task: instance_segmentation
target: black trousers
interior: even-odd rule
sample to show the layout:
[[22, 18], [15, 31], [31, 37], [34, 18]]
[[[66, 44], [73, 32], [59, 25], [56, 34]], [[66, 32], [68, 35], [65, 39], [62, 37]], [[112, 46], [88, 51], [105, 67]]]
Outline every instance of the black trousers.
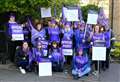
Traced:
[[20, 41], [8, 41], [8, 54], [7, 52], [8, 56], [8, 59], [12, 62], [16, 61], [15, 60], [15, 56], [16, 48], [17, 46], [21, 46], [22, 44], [22, 42]]
[[106, 61], [103, 61], [102, 64], [102, 68], [108, 69], [110, 65], [110, 50], [112, 49], [108, 48], [107, 47], [106, 54]]

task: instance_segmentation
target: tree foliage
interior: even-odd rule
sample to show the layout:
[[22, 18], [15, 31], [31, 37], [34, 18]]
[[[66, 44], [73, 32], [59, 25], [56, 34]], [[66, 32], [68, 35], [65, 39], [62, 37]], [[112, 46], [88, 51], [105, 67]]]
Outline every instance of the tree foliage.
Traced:
[[[58, 10], [57, 15], [58, 15], [60, 11], [60, 9], [61, 9], [63, 4], [71, 5], [72, 4], [77, 4], [79, 0], [0, 0], [0, 8], [1, 12], [6, 12], [13, 11], [18, 13], [16, 14], [25, 15], [30, 15], [34, 17], [39, 17], [40, 15], [40, 7], [51, 7], [52, 9], [53, 10], [54, 10], [55, 7], [57, 12]], [[54, 12], [54, 11], [51, 12], [55, 13]]]

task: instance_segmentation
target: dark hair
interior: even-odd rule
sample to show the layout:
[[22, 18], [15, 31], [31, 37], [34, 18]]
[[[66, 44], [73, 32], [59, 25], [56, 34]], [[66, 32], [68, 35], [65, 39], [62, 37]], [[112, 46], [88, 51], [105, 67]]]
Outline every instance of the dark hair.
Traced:
[[103, 28], [104, 33], [106, 31], [105, 26], [101, 26], [100, 28], [100, 32], [102, 32], [101, 29]]
[[101, 26], [99, 24], [95, 24], [97, 25], [93, 25], [93, 31], [95, 34], [95, 27], [98, 26], [99, 26], [99, 34], [101, 31], [100, 32]]

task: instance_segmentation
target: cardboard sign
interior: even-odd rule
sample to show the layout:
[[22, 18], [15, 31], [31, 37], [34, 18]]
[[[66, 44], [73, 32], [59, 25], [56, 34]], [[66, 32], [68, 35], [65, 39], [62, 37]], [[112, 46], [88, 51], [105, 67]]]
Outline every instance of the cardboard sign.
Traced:
[[65, 7], [63, 7], [63, 11], [66, 19], [68, 20], [66, 21], [79, 21], [79, 18], [78, 15], [79, 17], [78, 13], [78, 9], [69, 9]]
[[52, 66], [51, 62], [40, 62], [39, 65], [39, 76], [52, 76]]
[[16, 40], [14, 41], [20, 40], [24, 40], [23, 28], [21, 26], [17, 25], [14, 25], [11, 27], [12, 31], [12, 40]]
[[106, 59], [106, 47], [92, 47], [92, 60], [105, 61]]
[[88, 14], [87, 23], [88, 24], [97, 24], [98, 14]]
[[41, 8], [41, 16], [42, 18], [51, 17], [52, 16], [51, 13], [51, 8]]

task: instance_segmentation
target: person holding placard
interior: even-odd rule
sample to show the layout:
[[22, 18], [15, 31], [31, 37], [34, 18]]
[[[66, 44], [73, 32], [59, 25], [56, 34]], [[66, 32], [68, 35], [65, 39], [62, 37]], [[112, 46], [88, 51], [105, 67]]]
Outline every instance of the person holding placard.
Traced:
[[[100, 27], [101, 29], [100, 25], [96, 24], [98, 25], [94, 25], [93, 29], [93, 33], [91, 35], [91, 45], [94, 46], [103, 46], [103, 45], [99, 44], [97, 43], [101, 41], [102, 41], [106, 42], [105, 41], [105, 37], [104, 33], [101, 33], [101, 31]], [[96, 61], [94, 61], [95, 69], [96, 70], [98, 70], [97, 66], [98, 66]], [[104, 45], [105, 46], [107, 45], [104, 43]], [[97, 71], [94, 72], [96, 73]]]
[[[22, 35], [23, 34], [22, 29], [18, 24], [15, 19], [15, 15], [11, 14], [9, 20], [7, 24], [7, 33], [8, 47], [8, 56], [11, 62], [14, 62], [15, 54], [16, 46], [21, 45], [21, 41], [17, 41], [15, 40], [17, 37], [16, 38], [12, 36], [15, 35]], [[22, 39], [23, 41], [23, 36]], [[19, 37], [19, 39], [20, 39], [20, 38]]]
[[60, 48], [57, 42], [53, 41], [55, 42], [52, 42], [52, 45], [50, 50], [49, 51], [49, 57], [52, 63], [52, 67], [53, 71], [58, 72], [64, 71], [63, 70], [63, 66], [65, 61], [64, 56], [63, 56]]
[[[47, 58], [45, 58], [43, 50], [42, 43], [39, 41], [37, 41], [36, 47], [32, 49], [33, 51], [33, 55], [35, 66], [37, 66], [38, 69], [39, 62], [40, 63], [41, 62], [48, 62], [50, 60]], [[37, 71], [39, 70], [35, 70]]]
[[72, 74], [74, 79], [77, 79], [85, 75], [88, 75], [90, 73], [91, 69], [89, 60], [87, 56], [88, 55], [83, 53], [83, 49], [82, 48], [78, 48], [77, 52], [78, 50], [77, 54], [73, 57], [73, 61]]

